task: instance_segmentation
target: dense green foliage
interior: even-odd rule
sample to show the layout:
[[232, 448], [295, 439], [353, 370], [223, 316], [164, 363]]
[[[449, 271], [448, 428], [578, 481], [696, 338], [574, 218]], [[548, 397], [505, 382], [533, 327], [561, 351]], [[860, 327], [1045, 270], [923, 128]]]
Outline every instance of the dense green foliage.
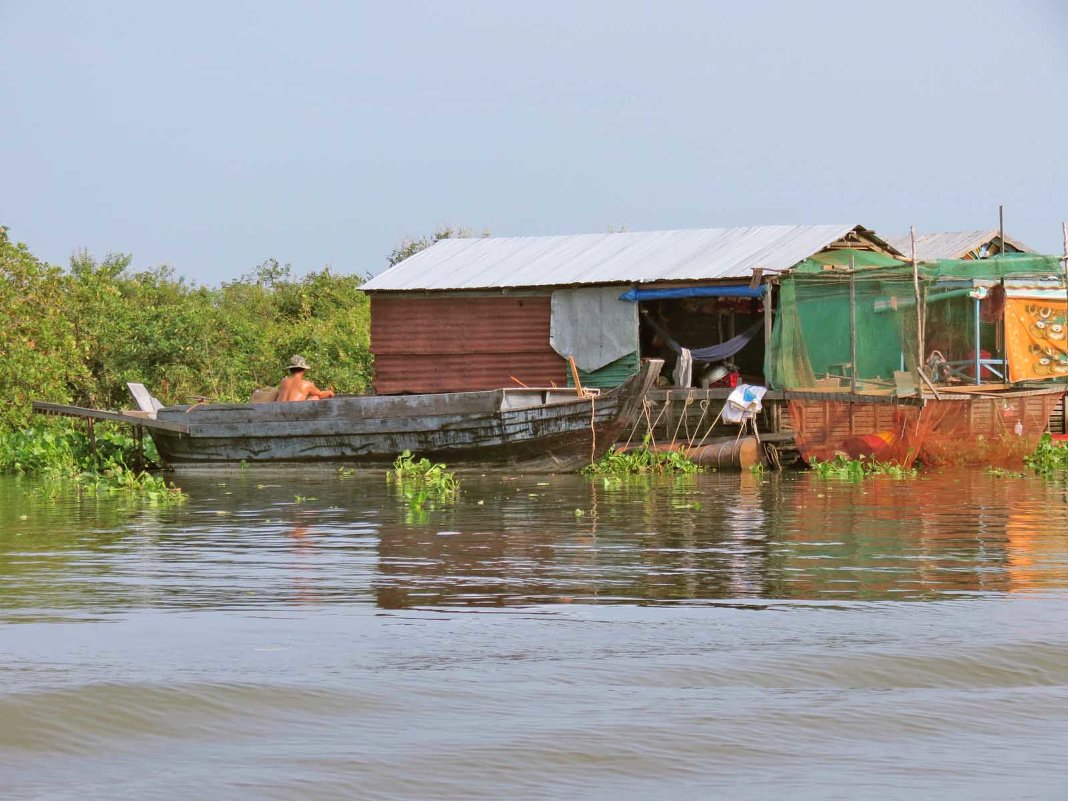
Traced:
[[[96, 453], [95, 458], [87, 433], [66, 420], [62, 421], [38, 421], [33, 427], [0, 432], [0, 473], [31, 475], [47, 480], [45, 486], [53, 490], [64, 482], [74, 482], [81, 488], [99, 492], [134, 492], [151, 501], [177, 502], [185, 499], [183, 492], [160, 477], [152, 475], [139, 466], [134, 439], [122, 430], [106, 426], [96, 428]], [[151, 460], [157, 457], [150, 440], [146, 440], [146, 459]]]
[[699, 472], [701, 468], [681, 451], [677, 450], [658, 451], [648, 447], [642, 447], [624, 451], [618, 451], [613, 447], [596, 462], [586, 467], [583, 471], [588, 474], [615, 477], [628, 475], [678, 473], [686, 474]]
[[125, 382], [142, 382], [165, 403], [184, 402], [197, 395], [220, 400], [247, 400], [255, 388], [278, 385], [291, 354], [302, 354], [314, 368], [308, 376], [320, 386], [332, 386], [344, 393], [363, 391], [370, 383], [369, 306], [358, 276], [335, 275], [328, 268], [296, 280], [288, 267], [271, 259], [243, 278], [211, 288], [190, 284], [166, 267], [131, 273], [129, 255], [110, 255], [99, 262], [86, 253], [75, 255], [68, 271], [41, 262], [22, 244], [11, 243], [6, 229], [0, 226], [0, 378], [6, 402], [0, 408], [0, 432], [27, 425], [31, 398], [114, 409], [131, 405]]
[[1045, 476], [1051, 476], [1060, 471], [1068, 471], [1068, 444], [1062, 444], [1054, 441], [1047, 432], [1041, 439], [1035, 453], [1025, 459], [1025, 464], [1038, 473]]

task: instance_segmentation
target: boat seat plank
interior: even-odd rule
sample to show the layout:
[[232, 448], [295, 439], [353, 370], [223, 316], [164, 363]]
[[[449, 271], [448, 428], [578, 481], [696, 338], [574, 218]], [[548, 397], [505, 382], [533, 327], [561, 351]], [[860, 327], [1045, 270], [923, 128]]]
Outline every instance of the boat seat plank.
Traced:
[[32, 411], [39, 414], [63, 416], [122, 423], [146, 428], [185, 434], [189, 433], [189, 426], [181, 423], [153, 419], [139, 412], [116, 412], [41, 401], [32, 401]]

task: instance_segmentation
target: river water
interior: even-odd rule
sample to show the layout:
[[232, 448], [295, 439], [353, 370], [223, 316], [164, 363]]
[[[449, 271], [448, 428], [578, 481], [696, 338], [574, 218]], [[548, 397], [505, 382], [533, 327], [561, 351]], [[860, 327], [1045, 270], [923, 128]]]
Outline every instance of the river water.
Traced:
[[1068, 782], [1068, 482], [960, 472], [846, 483], [799, 472], [606, 482], [577, 476], [467, 475], [454, 507], [412, 511], [378, 472], [246, 470], [178, 479], [191, 500], [165, 509], [137, 499], [80, 495], [22, 479], [0, 478], [0, 799], [855, 799], [872, 798], [1065, 799]]

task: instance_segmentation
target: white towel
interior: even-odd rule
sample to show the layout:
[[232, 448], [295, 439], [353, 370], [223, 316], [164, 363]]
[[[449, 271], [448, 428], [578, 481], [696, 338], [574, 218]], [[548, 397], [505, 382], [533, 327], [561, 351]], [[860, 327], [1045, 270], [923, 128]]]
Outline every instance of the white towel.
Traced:
[[692, 372], [693, 362], [690, 350], [685, 348], [681, 348], [673, 373], [674, 382], [677, 387], [690, 387], [692, 379]]

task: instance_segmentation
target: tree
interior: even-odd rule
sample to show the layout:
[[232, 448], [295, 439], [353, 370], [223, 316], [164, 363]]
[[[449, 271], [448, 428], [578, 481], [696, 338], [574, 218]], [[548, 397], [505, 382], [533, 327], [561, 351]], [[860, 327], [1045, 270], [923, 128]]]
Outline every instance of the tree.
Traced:
[[486, 238], [491, 235], [487, 229], [477, 236], [471, 228], [444, 225], [436, 228], [431, 235], [418, 238], [406, 237], [387, 257], [390, 267], [394, 266], [404, 260], [429, 247], [439, 241], [445, 239]]

